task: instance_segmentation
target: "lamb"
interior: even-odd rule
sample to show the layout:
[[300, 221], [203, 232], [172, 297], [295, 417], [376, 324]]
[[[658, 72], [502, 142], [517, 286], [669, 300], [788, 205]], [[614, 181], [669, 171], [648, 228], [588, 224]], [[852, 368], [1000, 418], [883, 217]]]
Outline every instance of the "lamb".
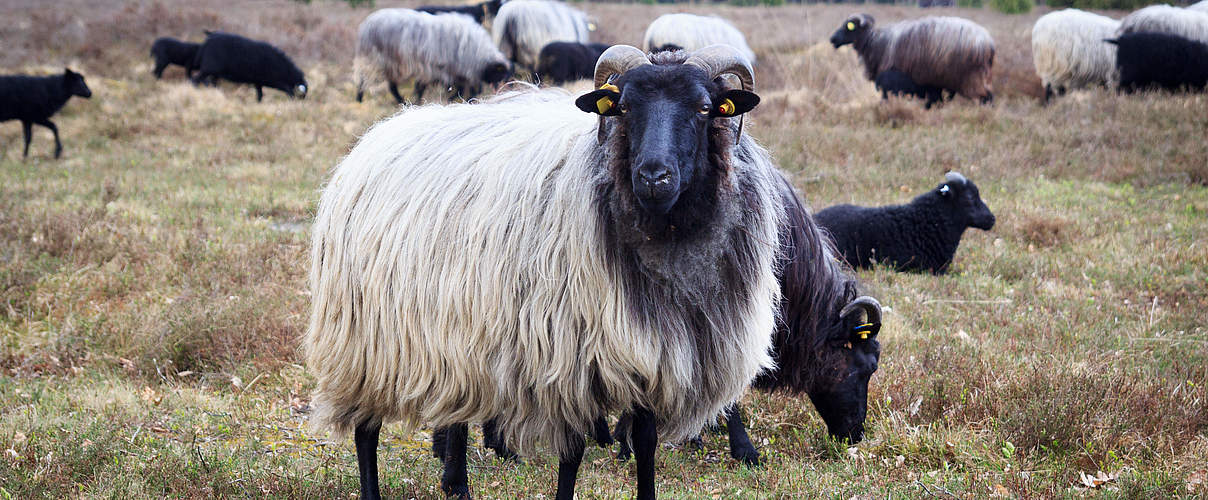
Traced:
[[254, 86], [258, 102], [263, 100], [263, 87], [273, 88], [282, 91], [292, 98], [305, 98], [308, 90], [302, 71], [278, 48], [267, 43], [224, 32], [206, 32], [207, 36], [198, 51], [195, 63], [198, 73], [192, 78], [195, 85], [220, 78], [236, 83], [246, 83]]
[[1187, 9], [1163, 5], [1153, 5], [1135, 11], [1122, 19], [1120, 26], [1116, 32], [1117, 36], [1131, 33], [1152, 32], [1171, 34], [1208, 44], [1208, 13], [1201, 9]]
[[436, 15], [449, 13], [465, 15], [471, 17], [475, 23], [482, 24], [486, 20], [496, 15], [502, 4], [502, 0], [490, 0], [475, 5], [457, 6], [424, 6], [414, 9], [417, 11]]
[[995, 44], [989, 33], [981, 26], [967, 19], [952, 17], [929, 17], [897, 23], [884, 28], [875, 28], [875, 19], [867, 14], [851, 15], [829, 40], [836, 49], [852, 43], [863, 64], [866, 77], [871, 80], [884, 71], [895, 69], [906, 73], [912, 81], [920, 85], [939, 87], [985, 103], [993, 99], [991, 75], [995, 53]]
[[1111, 44], [1118, 45], [1117, 61], [1120, 74], [1119, 88], [1129, 92], [1157, 85], [1168, 90], [1203, 90], [1208, 83], [1208, 44], [1175, 35], [1163, 33], [1131, 33], [1120, 36], [1118, 40], [1106, 40]]
[[58, 128], [49, 118], [62, 108], [72, 95], [88, 98], [92, 95], [82, 75], [65, 67], [64, 74], [44, 77], [19, 75], [0, 76], [0, 122], [11, 120], [18, 120], [22, 123], [24, 139], [24, 148], [23, 157], [27, 158], [32, 135], [32, 125], [37, 124], [50, 129], [54, 135], [55, 145], [54, 158], [60, 158], [62, 150]]
[[1049, 102], [1053, 96], [1063, 94], [1068, 91], [1094, 85], [1111, 85], [1115, 78], [1116, 49], [1112, 45], [1103, 43], [1103, 39], [1112, 37], [1120, 25], [1120, 21], [1104, 16], [1076, 9], [1065, 9], [1046, 14], [1038, 19], [1032, 29], [1032, 49], [1034, 65], [1045, 89], [1044, 102]]
[[875, 86], [881, 91], [883, 99], [888, 99], [889, 95], [902, 96], [911, 96], [925, 99], [925, 108], [929, 109], [936, 103], [944, 100], [944, 91], [941, 87], [918, 85], [905, 73], [895, 69], [890, 69], [877, 75], [874, 81]]
[[882, 261], [900, 271], [929, 271], [934, 274], [944, 274], [948, 270], [964, 230], [967, 226], [989, 231], [994, 226], [995, 217], [981, 199], [976, 185], [959, 173], [949, 172], [942, 183], [935, 189], [917, 197], [908, 204], [870, 208], [847, 205], [832, 206], [817, 213], [816, 219], [833, 237], [837, 249], [847, 263], [855, 268], [869, 268], [874, 261]]
[[703, 16], [681, 13], [662, 15], [649, 24], [644, 36], [643, 48], [649, 52], [655, 52], [670, 49], [691, 51], [712, 44], [726, 44], [736, 48], [754, 64], [756, 56], [749, 46], [743, 34], [728, 21], [716, 16]]
[[[740, 396], [754, 376], [773, 364], [768, 352], [780, 293], [775, 273], [783, 209], [776, 186], [776, 169], [767, 152], [739, 130], [735, 119], [757, 105], [750, 63], [732, 48], [718, 45], [692, 53], [648, 55], [631, 46], [613, 46], [598, 60], [593, 91], [574, 100], [558, 89], [509, 93], [484, 103], [410, 108], [370, 129], [336, 169], [319, 202], [313, 229], [310, 326], [303, 342], [307, 364], [317, 379], [312, 422], [340, 433], [354, 432], [363, 498], [377, 499], [376, 446], [381, 424], [399, 420], [407, 431], [425, 423], [448, 432], [442, 489], [449, 495], [469, 495], [465, 469], [466, 423], [497, 418], [498, 436], [525, 456], [545, 442], [560, 458], [557, 499], [572, 499], [586, 432], [599, 414], [633, 411], [639, 499], [654, 499], [654, 454], [658, 439], [689, 438]], [[743, 88], [726, 88], [719, 75], [736, 75]]]
[[541, 49], [536, 75], [543, 81], [549, 81], [556, 85], [575, 80], [592, 78], [597, 58], [610, 46], [606, 44], [592, 43], [586, 44], [574, 42], [552, 42]]
[[540, 60], [540, 50], [550, 43], [558, 41], [588, 43], [590, 34], [589, 25], [586, 14], [561, 2], [549, 0], [510, 0], [502, 6], [492, 25], [492, 39], [507, 58], [522, 66], [535, 70]]
[[186, 77], [191, 78], [197, 53], [202, 44], [181, 41], [170, 37], [162, 37], [155, 40], [150, 50], [150, 54], [155, 60], [154, 74], [156, 79], [160, 79], [165, 68], [171, 64], [182, 66], [186, 72]]
[[360, 24], [354, 67], [357, 84], [356, 101], [362, 101], [367, 82], [380, 76], [386, 80], [390, 91], [399, 104], [405, 101], [396, 88], [398, 83], [411, 79], [415, 80], [414, 99], [421, 102], [427, 86], [437, 84], [455, 87], [455, 94], [465, 98], [478, 94], [483, 84], [497, 84], [511, 75], [511, 68], [505, 57], [492, 43], [486, 30], [465, 16], [453, 14], [432, 15], [407, 9], [390, 8], [375, 11]]

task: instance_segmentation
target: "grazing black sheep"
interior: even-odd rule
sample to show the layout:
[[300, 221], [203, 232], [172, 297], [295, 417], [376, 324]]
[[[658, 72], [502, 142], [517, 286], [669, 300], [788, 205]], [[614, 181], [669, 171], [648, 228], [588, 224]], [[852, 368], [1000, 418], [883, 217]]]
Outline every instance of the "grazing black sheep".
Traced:
[[308, 89], [302, 72], [279, 48], [267, 43], [224, 32], [207, 32], [207, 38], [198, 51], [195, 66], [198, 72], [193, 79], [194, 85], [220, 78], [233, 82], [250, 84], [255, 87], [258, 101], [263, 99], [263, 87], [278, 89], [292, 97], [305, 98]]
[[155, 66], [153, 73], [157, 79], [161, 79], [164, 69], [171, 64], [182, 66], [186, 72], [186, 76], [191, 78], [195, 67], [196, 56], [201, 44], [182, 41], [168, 37], [161, 37], [154, 42], [149, 52], [155, 60]]
[[54, 159], [61, 156], [62, 148], [57, 127], [49, 118], [64, 106], [70, 97], [74, 95], [88, 98], [92, 95], [81, 74], [66, 69], [62, 75], [40, 77], [19, 75], [0, 76], [0, 122], [11, 120], [20, 120], [23, 126], [24, 140], [24, 157], [28, 157], [29, 147], [31, 141], [33, 124], [43, 125], [54, 133], [55, 145]]
[[586, 44], [575, 42], [551, 42], [541, 49], [536, 73], [542, 81], [548, 81], [556, 85], [575, 80], [592, 78], [597, 60], [602, 53], [609, 48], [609, 44], [593, 43]]
[[1208, 83], [1208, 44], [1171, 34], [1147, 32], [1125, 34], [1114, 40], [1104, 40], [1118, 46], [1116, 63], [1120, 73], [1119, 87], [1128, 92], [1156, 85], [1171, 91], [1186, 89], [1203, 90]]
[[989, 231], [994, 225], [995, 217], [981, 199], [977, 186], [959, 173], [951, 172], [946, 175], [946, 180], [935, 189], [916, 197], [910, 204], [878, 207], [861, 207], [850, 205], [839, 205], [827, 208], [815, 214], [817, 221], [831, 233], [838, 251], [852, 267], [868, 268], [873, 260], [885, 262], [900, 271], [918, 271], [927, 270], [935, 274], [946, 273], [964, 231], [968, 226]]
[[502, 4], [502, 0], [490, 0], [478, 4], [462, 6], [424, 6], [414, 9], [417, 11], [432, 14], [455, 13], [470, 16], [477, 23], [482, 24], [487, 17], [494, 17], [498, 12]]
[[925, 108], [930, 109], [933, 104], [944, 100], [944, 89], [937, 86], [919, 85], [904, 72], [895, 69], [891, 69], [882, 72], [876, 76], [874, 82], [877, 88], [881, 91], [883, 99], [888, 99], [888, 95], [903, 96], [911, 96], [926, 99]]

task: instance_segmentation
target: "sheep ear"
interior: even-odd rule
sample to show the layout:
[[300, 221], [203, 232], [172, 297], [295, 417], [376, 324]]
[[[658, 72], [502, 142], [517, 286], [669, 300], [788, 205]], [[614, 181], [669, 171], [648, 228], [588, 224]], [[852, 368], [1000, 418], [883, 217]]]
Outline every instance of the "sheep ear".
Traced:
[[618, 103], [620, 97], [620, 93], [611, 89], [605, 88], [590, 92], [576, 99], [575, 103], [578, 108], [585, 112], [598, 114], [602, 116], [616, 116], [620, 114]]
[[949, 185], [948, 184], [944, 184], [942, 185], [941, 185], [938, 191], [939, 193], [942, 197], [946, 197], [950, 195], [951, 193], [951, 189]]
[[714, 100], [715, 104], [714, 110], [711, 114], [712, 117], [728, 117], [737, 116], [752, 110], [760, 101], [759, 96], [755, 93], [743, 90], [727, 90]]

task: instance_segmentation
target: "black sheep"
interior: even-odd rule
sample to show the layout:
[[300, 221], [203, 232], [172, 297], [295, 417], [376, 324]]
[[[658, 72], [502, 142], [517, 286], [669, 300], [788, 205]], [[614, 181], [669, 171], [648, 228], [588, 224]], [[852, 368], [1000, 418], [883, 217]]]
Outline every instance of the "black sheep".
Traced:
[[542, 48], [536, 72], [541, 81], [550, 81], [555, 85], [560, 85], [566, 82], [582, 79], [589, 79], [593, 76], [597, 59], [611, 45], [596, 43], [585, 44], [574, 42], [551, 42]]
[[305, 98], [308, 89], [302, 71], [278, 48], [270, 44], [223, 32], [207, 32], [207, 38], [198, 51], [195, 66], [198, 72], [193, 79], [194, 84], [199, 84], [208, 80], [212, 83], [217, 77], [236, 83], [252, 84], [255, 88], [258, 102], [263, 98], [263, 87], [278, 89], [291, 97]]
[[487, 16], [495, 16], [498, 12], [502, 4], [502, 0], [490, 0], [479, 4], [464, 6], [424, 6], [414, 9], [420, 12], [425, 12], [431, 14], [457, 13], [472, 17], [477, 23], [481, 24]]
[[903, 96], [910, 96], [925, 99], [925, 108], [930, 109], [936, 103], [944, 100], [944, 90], [940, 87], [917, 84], [908, 74], [895, 69], [891, 69], [879, 73], [874, 80], [876, 87], [881, 91], [883, 99], [888, 99], [888, 95]]
[[1119, 87], [1128, 92], [1156, 85], [1171, 91], [1184, 89], [1203, 90], [1208, 83], [1208, 45], [1176, 35], [1152, 32], [1127, 33], [1114, 40], [1104, 40], [1117, 45], [1117, 67], [1120, 73]]
[[969, 226], [989, 231], [994, 226], [995, 217], [981, 199], [977, 186], [959, 173], [951, 172], [946, 175], [946, 180], [935, 189], [917, 197], [908, 204], [879, 207], [862, 207], [850, 205], [839, 205], [827, 208], [815, 214], [817, 221], [830, 232], [838, 250], [851, 267], [868, 268], [873, 260], [884, 262], [901, 271], [918, 271], [927, 270], [935, 274], [946, 273], [964, 231]]
[[74, 95], [89, 98], [92, 94], [82, 75], [66, 68], [62, 75], [40, 77], [19, 75], [7, 76], [0, 76], [0, 122], [11, 120], [20, 120], [23, 126], [24, 138], [24, 157], [28, 157], [33, 124], [41, 125], [53, 131], [55, 142], [54, 159], [61, 156], [62, 148], [57, 127], [49, 118], [64, 106], [70, 97]]
[[201, 44], [182, 41], [168, 37], [163, 37], [156, 39], [151, 48], [150, 53], [155, 60], [155, 66], [153, 73], [157, 79], [161, 78], [163, 72], [168, 65], [174, 64], [184, 67], [187, 77], [192, 77], [196, 56]]

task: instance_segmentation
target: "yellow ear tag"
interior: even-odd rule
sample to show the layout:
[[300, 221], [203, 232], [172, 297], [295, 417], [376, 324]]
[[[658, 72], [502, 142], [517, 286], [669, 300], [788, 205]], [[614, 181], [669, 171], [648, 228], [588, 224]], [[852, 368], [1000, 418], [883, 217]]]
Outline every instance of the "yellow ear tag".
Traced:
[[[608, 112], [613, 106], [613, 102], [611, 98], [606, 96], [598, 99], [596, 103], [598, 112], [601, 114]], [[619, 93], [619, 88], [615, 85], [607, 83], [600, 87], [600, 90], [609, 90]]]
[[849, 21], [846, 26], [849, 31], [853, 31], [855, 30], [855, 26], [854, 22], [851, 22]]
[[735, 105], [731, 100], [727, 98], [718, 106], [718, 110], [720, 114], [727, 116], [732, 116], [735, 110]]

